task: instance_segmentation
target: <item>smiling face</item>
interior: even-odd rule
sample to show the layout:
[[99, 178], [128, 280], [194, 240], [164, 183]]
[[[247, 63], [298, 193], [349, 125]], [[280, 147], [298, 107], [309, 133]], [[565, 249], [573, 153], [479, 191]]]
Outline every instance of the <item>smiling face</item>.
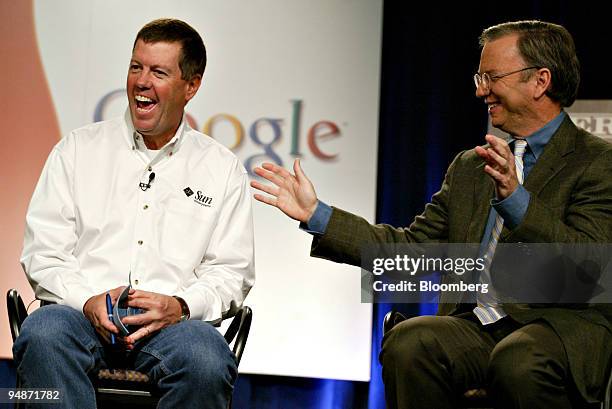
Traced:
[[201, 80], [198, 75], [189, 80], [182, 79], [179, 64], [179, 59], [181, 55], [181, 45], [177, 42], [159, 42], [147, 43], [139, 39], [134, 47], [127, 78], [127, 93], [131, 118], [135, 129], [144, 136], [146, 142], [153, 142], [154, 148], [159, 148], [169, 141], [174, 135], [180, 124], [185, 106], [198, 90]]
[[[491, 81], [490, 90], [488, 95], [481, 86], [476, 91], [476, 96], [483, 98], [487, 105], [493, 126], [516, 136], [525, 136], [539, 128], [540, 124], [536, 124], [533, 100], [536, 82], [524, 78], [534, 74], [535, 69], [513, 74]], [[527, 67], [520, 54], [517, 45], [517, 35], [508, 35], [486, 43], [482, 50], [479, 69], [480, 74], [487, 73], [492, 77]]]

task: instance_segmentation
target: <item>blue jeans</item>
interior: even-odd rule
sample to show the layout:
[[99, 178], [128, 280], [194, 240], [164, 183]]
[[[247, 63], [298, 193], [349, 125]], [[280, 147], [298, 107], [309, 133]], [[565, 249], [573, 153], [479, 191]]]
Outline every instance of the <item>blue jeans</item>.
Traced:
[[[197, 408], [226, 409], [237, 374], [235, 358], [221, 334], [210, 324], [199, 321], [185, 321], [165, 328], [152, 336], [137, 343], [135, 349], [129, 353], [119, 352], [121, 362], [115, 365], [116, 356], [98, 336], [90, 323], [81, 312], [69, 307], [58, 305], [51, 305], [37, 309], [23, 322], [20, 335], [13, 345], [13, 352], [18, 374], [23, 388], [56, 388], [62, 390], [62, 403], [51, 407], [87, 409], [96, 407], [94, 389], [90, 377], [95, 377], [99, 369], [109, 367], [128, 367], [149, 375], [162, 395], [158, 408]], [[32, 405], [37, 409], [41, 405]]]

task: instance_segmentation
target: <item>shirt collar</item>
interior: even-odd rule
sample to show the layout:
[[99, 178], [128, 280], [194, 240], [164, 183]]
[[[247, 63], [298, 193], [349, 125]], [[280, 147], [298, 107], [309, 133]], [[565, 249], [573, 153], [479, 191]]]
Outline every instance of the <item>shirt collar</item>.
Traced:
[[525, 138], [531, 151], [537, 160], [550, 140], [553, 135], [561, 125], [567, 114], [562, 110], [559, 114], [544, 126], [532, 134]]

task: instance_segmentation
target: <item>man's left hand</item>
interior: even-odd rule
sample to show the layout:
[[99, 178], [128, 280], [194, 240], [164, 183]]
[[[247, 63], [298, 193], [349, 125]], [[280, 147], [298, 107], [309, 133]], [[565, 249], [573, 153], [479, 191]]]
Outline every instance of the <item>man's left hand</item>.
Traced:
[[507, 142], [504, 140], [493, 135], [488, 134], [484, 137], [490, 146], [486, 149], [479, 146], [475, 148], [475, 152], [484, 160], [486, 164], [484, 170], [495, 182], [497, 199], [502, 200], [511, 195], [519, 185], [519, 181], [517, 176], [514, 156]]
[[125, 341], [129, 349], [132, 349], [135, 342], [148, 336], [168, 326], [179, 322], [182, 314], [182, 309], [178, 300], [171, 296], [139, 290], [135, 290], [134, 293], [128, 296], [128, 306], [144, 310], [142, 314], [130, 315], [121, 320], [126, 325], [132, 325], [141, 326], [138, 330], [126, 337]]

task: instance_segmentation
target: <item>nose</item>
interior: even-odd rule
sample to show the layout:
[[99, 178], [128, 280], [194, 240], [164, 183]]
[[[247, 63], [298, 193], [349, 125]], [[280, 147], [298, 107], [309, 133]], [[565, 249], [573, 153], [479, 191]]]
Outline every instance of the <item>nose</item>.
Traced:
[[485, 83], [481, 82], [477, 85], [475, 92], [476, 97], [481, 98], [483, 98], [489, 95], [491, 91], [489, 88], [485, 87]]
[[150, 77], [151, 73], [149, 70], [143, 69], [137, 76], [135, 85], [139, 88], [150, 88], [151, 84], [151, 79]]

